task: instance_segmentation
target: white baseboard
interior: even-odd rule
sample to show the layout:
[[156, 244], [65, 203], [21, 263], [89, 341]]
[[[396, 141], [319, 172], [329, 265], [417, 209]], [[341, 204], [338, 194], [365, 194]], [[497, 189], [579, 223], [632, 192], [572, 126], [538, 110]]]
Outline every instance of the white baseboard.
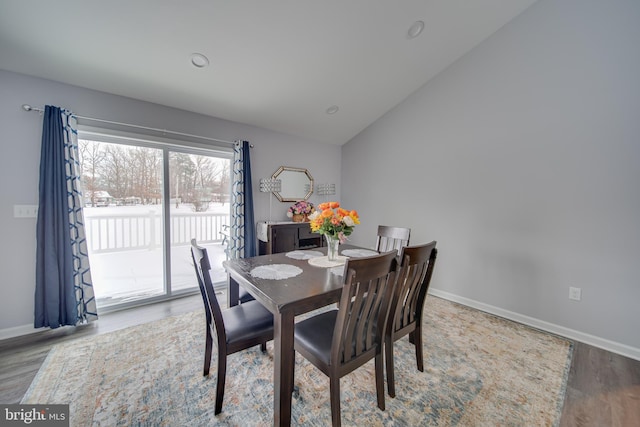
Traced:
[[40, 328], [36, 329], [32, 324], [28, 324], [4, 329], [0, 329], [0, 340], [26, 335], [38, 332], [46, 328]]
[[501, 317], [561, 336], [631, 358], [636, 360], [640, 360], [640, 349], [629, 346], [571, 329], [557, 325], [524, 315], [453, 294], [433, 288], [429, 288], [429, 294], [438, 297], [458, 303]]
[[[514, 321], [548, 332], [597, 347], [627, 357], [640, 361], [640, 349], [629, 346], [571, 329], [557, 325], [477, 301], [433, 288], [429, 288], [429, 294], [486, 312], [501, 317]], [[30, 334], [40, 331], [43, 328], [37, 329], [30, 324], [0, 330], [0, 340]]]

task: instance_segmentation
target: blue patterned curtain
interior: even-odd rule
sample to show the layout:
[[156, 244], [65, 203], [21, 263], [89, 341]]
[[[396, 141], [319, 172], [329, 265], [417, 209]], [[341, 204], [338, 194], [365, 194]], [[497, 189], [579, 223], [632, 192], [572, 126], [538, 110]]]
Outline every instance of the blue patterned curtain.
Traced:
[[248, 141], [243, 141], [236, 144], [234, 149], [233, 168], [232, 199], [231, 213], [230, 236], [228, 251], [230, 259], [244, 258], [256, 256], [256, 241], [251, 174], [250, 157], [250, 145]]
[[65, 325], [74, 325], [98, 319], [87, 252], [83, 216], [76, 120], [70, 111], [46, 105], [44, 113], [40, 167], [39, 190], [39, 203], [37, 223], [36, 281], [34, 326], [55, 328]]

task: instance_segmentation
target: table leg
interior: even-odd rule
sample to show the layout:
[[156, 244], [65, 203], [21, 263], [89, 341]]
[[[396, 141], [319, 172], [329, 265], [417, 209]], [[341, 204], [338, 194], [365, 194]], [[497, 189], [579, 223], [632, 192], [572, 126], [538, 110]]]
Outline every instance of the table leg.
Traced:
[[294, 377], [295, 361], [294, 338], [294, 317], [292, 313], [274, 313], [274, 426], [291, 426], [291, 409]]
[[227, 303], [229, 308], [239, 304], [239, 284], [235, 281], [231, 275], [228, 275]]

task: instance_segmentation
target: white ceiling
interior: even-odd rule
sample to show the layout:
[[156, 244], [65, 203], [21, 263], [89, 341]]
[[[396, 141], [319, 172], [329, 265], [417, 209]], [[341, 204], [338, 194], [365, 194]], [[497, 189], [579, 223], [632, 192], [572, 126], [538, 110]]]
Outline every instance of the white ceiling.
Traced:
[[[325, 143], [343, 144], [537, 0], [198, 0], [183, 1], [171, 0], [0, 0], [0, 68], [257, 126]], [[211, 62], [209, 67], [198, 69], [189, 62], [193, 52], [205, 54]], [[425, 22], [425, 29], [417, 39], [408, 39], [407, 30], [417, 19]], [[341, 109], [330, 116], [325, 112], [333, 104]]]

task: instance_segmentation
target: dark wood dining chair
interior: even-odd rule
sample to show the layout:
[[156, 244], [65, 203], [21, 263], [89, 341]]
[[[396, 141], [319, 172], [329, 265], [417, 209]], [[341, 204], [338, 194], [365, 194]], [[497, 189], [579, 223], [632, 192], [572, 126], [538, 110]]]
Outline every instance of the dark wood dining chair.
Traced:
[[388, 392], [391, 397], [395, 397], [394, 358], [394, 342], [408, 334], [410, 342], [415, 345], [416, 361], [418, 370], [424, 372], [423, 361], [422, 328], [423, 312], [424, 305], [437, 256], [436, 241], [427, 244], [403, 248], [401, 256], [402, 265], [392, 299], [385, 335], [385, 355]]
[[409, 245], [410, 235], [411, 229], [409, 228], [379, 225], [377, 233], [376, 250], [381, 253], [390, 251], [395, 249], [400, 253], [403, 247]]
[[340, 378], [375, 358], [375, 377], [378, 408], [385, 410], [383, 353], [382, 349], [384, 328], [395, 282], [396, 256], [398, 252], [394, 250], [386, 253], [370, 257], [347, 260], [344, 272], [344, 284], [338, 308], [322, 313], [301, 321], [295, 325], [294, 337], [295, 341], [294, 348], [328, 377], [330, 381], [330, 399], [333, 426], [341, 426], [340, 407]]
[[198, 281], [204, 304], [206, 316], [206, 337], [203, 375], [208, 376], [212, 354], [213, 334], [217, 336], [218, 362], [215, 415], [221, 413], [224, 394], [227, 356], [234, 353], [244, 350], [256, 345], [260, 345], [262, 351], [266, 352], [266, 343], [273, 339], [273, 315], [256, 300], [247, 302], [222, 310], [216, 296], [210, 276], [210, 266], [206, 248], [198, 246], [194, 238], [191, 242], [191, 252]]

